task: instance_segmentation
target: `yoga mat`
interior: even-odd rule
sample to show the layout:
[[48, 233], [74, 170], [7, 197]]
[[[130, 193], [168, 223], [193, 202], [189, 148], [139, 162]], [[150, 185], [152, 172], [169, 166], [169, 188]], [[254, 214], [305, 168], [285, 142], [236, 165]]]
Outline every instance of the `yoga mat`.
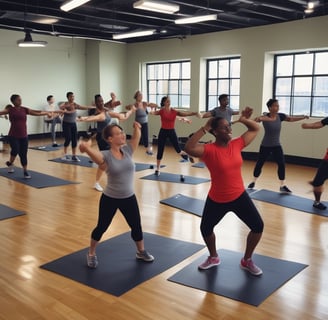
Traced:
[[[305, 198], [291, 194], [282, 194], [268, 190], [262, 189], [257, 191], [250, 194], [250, 197], [253, 199], [278, 205], [289, 208], [305, 212], [322, 216], [328, 217], [328, 209], [324, 210], [320, 210], [313, 207], [313, 200]], [[322, 202], [327, 206], [328, 206], [328, 202]]]
[[190, 184], [194, 185], [206, 182], [209, 182], [210, 180], [205, 178], [201, 178], [189, 176], [184, 175], [184, 182], [180, 181], [180, 174], [174, 174], [165, 172], [161, 172], [159, 177], [154, 174], [142, 177], [141, 179], [159, 181], [166, 182], [179, 183], [186, 184]]
[[194, 164], [193, 163], [192, 167], [199, 168], [206, 168], [206, 167], [205, 163], [201, 162], [198, 162]]
[[2, 220], [15, 217], [18, 216], [25, 215], [25, 213], [11, 208], [2, 204], [0, 204], [0, 220]]
[[35, 171], [29, 170], [28, 171], [31, 176], [31, 179], [25, 179], [23, 176], [23, 172], [22, 168], [19, 168], [15, 167], [15, 172], [13, 173], [9, 173], [7, 172], [8, 168], [0, 168], [0, 176], [2, 176], [9, 179], [29, 186], [37, 188], [42, 188], [58, 186], [64, 185], [75, 184], [79, 182], [75, 182], [62, 179], [52, 176], [41, 173]]
[[[61, 159], [62, 157], [52, 159], [48, 160], [51, 161], [59, 163], [74, 165], [85, 167], [97, 167], [97, 166], [89, 157], [77, 155], [79, 156], [77, 156], [80, 160], [80, 162], [69, 160], [63, 160]], [[71, 154], [69, 157], [71, 158]]]
[[163, 204], [179, 209], [198, 216], [201, 217], [205, 203], [205, 201], [203, 200], [197, 199], [182, 195], [183, 194], [177, 194], [173, 196], [162, 200], [161, 199], [160, 203]]
[[[141, 171], [149, 169], [154, 170], [155, 170], [156, 166], [155, 164], [139, 163], [135, 163], [135, 171]], [[164, 165], [159, 166], [162, 168], [166, 166]], [[152, 168], [150, 167], [153, 166]]]
[[240, 268], [239, 264], [243, 254], [241, 253], [223, 249], [218, 251], [221, 261], [220, 265], [207, 270], [198, 270], [198, 266], [207, 258], [207, 254], [201, 257], [172, 276], [168, 280], [173, 282], [219, 295], [256, 306], [260, 305], [263, 301], [288, 281], [300, 272], [307, 267], [307, 265], [256, 254], [253, 255], [254, 262], [263, 270], [262, 276], [253, 276], [248, 272]]
[[44, 145], [29, 147], [29, 149], [37, 150], [39, 151], [43, 151], [47, 152], [60, 150], [62, 147], [63, 146], [58, 144], [58, 146], [57, 147], [53, 147], [52, 144], [48, 144], [50, 145]]
[[144, 237], [146, 249], [156, 258], [153, 262], [146, 262], [135, 259], [136, 250], [135, 245], [130, 236], [130, 232], [128, 232], [100, 243], [97, 248], [97, 255], [99, 263], [97, 269], [91, 269], [87, 267], [86, 261], [87, 247], [81, 250], [68, 255], [41, 266], [41, 268], [51, 271], [91, 287], [108, 293], [116, 296], [120, 296], [140, 284], [174, 266], [203, 248], [203, 245], [172, 239], [148, 233], [144, 233]]

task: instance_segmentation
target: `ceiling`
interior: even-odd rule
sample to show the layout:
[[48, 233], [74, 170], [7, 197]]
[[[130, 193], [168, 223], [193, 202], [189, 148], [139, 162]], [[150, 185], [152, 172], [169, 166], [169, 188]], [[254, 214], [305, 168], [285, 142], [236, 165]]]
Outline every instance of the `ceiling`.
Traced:
[[[33, 33], [46, 34], [58, 36], [81, 37], [108, 40], [112, 40], [112, 34], [142, 29], [156, 29], [155, 34], [151, 36], [121, 40], [128, 43], [169, 38], [184, 38], [192, 35], [265, 25], [324, 15], [328, 15], [328, 0], [315, 1], [315, 7], [313, 13], [305, 15], [304, 11], [308, 1], [298, 0], [274, 0], [270, 1], [232, 0], [225, 1], [219, 0], [213, 0], [165, 1], [180, 5], [180, 11], [173, 15], [141, 10], [133, 8], [133, 3], [137, 0], [92, 0], [84, 5], [69, 12], [60, 11], [60, 6], [65, 0], [0, 0], [0, 29], [21, 30], [30, 29], [34, 38], [38, 38]], [[214, 13], [218, 15], [218, 20], [186, 25], [175, 25], [174, 20], [178, 18], [207, 13]]]

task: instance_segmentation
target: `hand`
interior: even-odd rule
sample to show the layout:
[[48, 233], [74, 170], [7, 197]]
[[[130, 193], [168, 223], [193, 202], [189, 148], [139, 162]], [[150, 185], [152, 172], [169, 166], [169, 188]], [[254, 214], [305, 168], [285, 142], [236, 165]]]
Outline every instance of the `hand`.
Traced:
[[202, 114], [199, 112], [198, 112], [195, 114], [197, 118], [202, 118]]
[[80, 140], [79, 147], [80, 152], [83, 153], [87, 151], [87, 149], [91, 147], [92, 143], [91, 139], [86, 141]]
[[141, 124], [135, 121], [134, 120], [133, 127], [134, 129], [138, 129], [141, 130]]
[[251, 116], [253, 112], [253, 109], [252, 108], [247, 106], [246, 108], [245, 106], [245, 109], [241, 111], [241, 117], [239, 118], [244, 118], [249, 119]]
[[192, 120], [187, 118], [182, 118], [182, 121], [186, 123], [191, 124], [192, 122]]
[[256, 122], [261, 122], [262, 120], [261, 121], [261, 116], [257, 117], [253, 120]]
[[309, 119], [309, 116], [307, 115], [302, 116], [305, 118], [303, 119]]

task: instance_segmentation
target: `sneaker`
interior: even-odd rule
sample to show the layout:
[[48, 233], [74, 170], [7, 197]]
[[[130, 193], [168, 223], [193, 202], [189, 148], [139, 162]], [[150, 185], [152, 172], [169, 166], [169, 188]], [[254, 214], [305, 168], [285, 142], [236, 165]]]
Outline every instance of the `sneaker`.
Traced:
[[31, 179], [31, 175], [26, 171], [24, 171], [24, 178], [27, 179]]
[[281, 186], [280, 189], [280, 193], [285, 194], [289, 194], [293, 192], [286, 186]]
[[97, 268], [98, 264], [98, 260], [96, 255], [92, 255], [92, 256], [87, 253], [87, 264], [89, 268], [93, 268], [93, 269]]
[[253, 189], [255, 186], [255, 182], [251, 182], [248, 186], [247, 188], [249, 189]]
[[145, 249], [144, 251], [136, 252], [136, 258], [140, 260], [142, 260], [146, 262], [152, 262], [154, 261], [154, 257], [148, 252]]
[[58, 145], [55, 141], [52, 145], [52, 147], [58, 147]]
[[326, 210], [327, 208], [328, 207], [323, 204], [324, 203], [318, 202], [320, 203], [314, 202], [313, 205], [313, 207], [318, 209], [321, 210]]
[[152, 151], [148, 151], [147, 149], [146, 154], [149, 155], [153, 155], [153, 152]]
[[77, 156], [73, 155], [72, 157], [72, 161], [79, 162], [81, 161]]
[[14, 167], [12, 163], [8, 161], [7, 160], [6, 164], [8, 168], [8, 171], [6, 172], [10, 173], [14, 173]]
[[66, 161], [70, 161], [71, 159], [68, 155], [64, 155], [61, 159], [61, 160]]
[[186, 154], [182, 154], [181, 157], [186, 161], [190, 160], [189, 159], [188, 155]]
[[160, 171], [159, 170], [155, 170], [155, 176], [160, 176]]
[[103, 188], [101, 186], [97, 181], [94, 185], [94, 189], [95, 189], [100, 192], [103, 192]]
[[253, 259], [244, 260], [246, 259], [241, 259], [240, 266], [242, 269], [246, 270], [252, 274], [253, 275], [258, 276], [262, 274], [263, 272], [259, 267], [255, 265], [255, 263], [251, 260]]
[[205, 270], [213, 267], [216, 266], [220, 265], [220, 260], [218, 256], [216, 257], [212, 257], [208, 256], [208, 257], [203, 263], [198, 266], [198, 269], [203, 270]]

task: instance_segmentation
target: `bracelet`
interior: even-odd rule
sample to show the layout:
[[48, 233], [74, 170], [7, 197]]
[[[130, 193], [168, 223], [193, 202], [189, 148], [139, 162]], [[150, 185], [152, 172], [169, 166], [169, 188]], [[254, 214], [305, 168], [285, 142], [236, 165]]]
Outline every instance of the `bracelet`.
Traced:
[[207, 132], [204, 127], [201, 127], [202, 132], [205, 134], [207, 133]]

